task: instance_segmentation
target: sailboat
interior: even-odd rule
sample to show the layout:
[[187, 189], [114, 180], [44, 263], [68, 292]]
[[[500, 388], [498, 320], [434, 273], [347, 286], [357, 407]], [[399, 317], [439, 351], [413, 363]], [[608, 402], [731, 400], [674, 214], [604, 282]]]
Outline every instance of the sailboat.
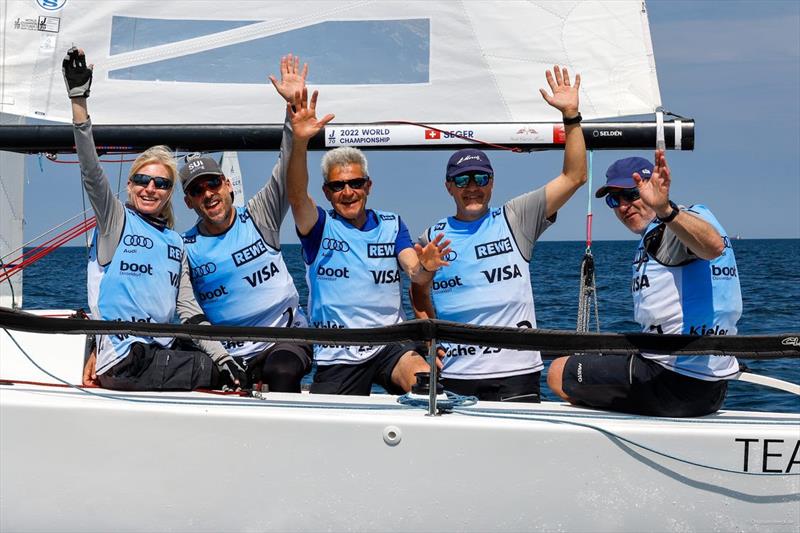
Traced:
[[[39, 310], [26, 314], [5, 308], [0, 319], [0, 530], [259, 531], [313, 530], [448, 531], [597, 530], [751, 530], [796, 531], [800, 525], [800, 415], [727, 411], [698, 419], [660, 419], [584, 409], [559, 403], [522, 406], [424, 395], [403, 400], [384, 394], [364, 398], [298, 394], [125, 393], [79, 387], [88, 334], [136, 329], [207, 338], [285, 338], [286, 332], [268, 328], [247, 331], [191, 326], [112, 324], [69, 318], [73, 310]], [[78, 42], [96, 62], [92, 100], [97, 143], [104, 151], [133, 151], [158, 143], [194, 150], [259, 150], [278, 145], [280, 125], [253, 124], [252, 106], [263, 104], [263, 74], [288, 47], [311, 60], [337, 121], [315, 140], [318, 149], [346, 144], [371, 149], [451, 149], [481, 141], [525, 150], [556, 149], [562, 144], [560, 118], [519, 83], [519, 71], [542, 72], [556, 62], [584, 73], [584, 132], [590, 149], [653, 148], [659, 141], [672, 150], [693, 148], [693, 120], [664, 120], [644, 2], [406, 2], [392, 1], [226, 2], [224, 11], [214, 3], [180, 1], [1, 0], [2, 65], [0, 180], [10, 207], [0, 211], [0, 258], [21, 246], [23, 153], [70, 152], [72, 135], [59, 65], [65, 49]], [[480, 343], [490, 336], [510, 345], [575, 351], [636, 349], [653, 342], [652, 336], [593, 335], [473, 328], [427, 321], [374, 330], [292, 331], [317, 341], [380, 342], [393, 337]], [[745, 351], [797, 355], [797, 337], [667, 339], [676, 350]], [[0, 285], [0, 307], [21, 306], [22, 282], [19, 275]], [[362, 70], [347, 67], [369, 48], [385, 51]], [[624, 119], [656, 113], [654, 121]]]

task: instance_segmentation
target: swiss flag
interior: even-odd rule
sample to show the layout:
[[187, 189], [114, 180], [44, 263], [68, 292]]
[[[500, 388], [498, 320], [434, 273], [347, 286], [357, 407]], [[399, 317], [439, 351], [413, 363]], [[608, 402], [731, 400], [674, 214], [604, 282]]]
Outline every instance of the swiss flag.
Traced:
[[425, 138], [426, 140], [439, 139], [441, 138], [441, 132], [436, 130], [430, 129], [426, 129], [425, 132]]

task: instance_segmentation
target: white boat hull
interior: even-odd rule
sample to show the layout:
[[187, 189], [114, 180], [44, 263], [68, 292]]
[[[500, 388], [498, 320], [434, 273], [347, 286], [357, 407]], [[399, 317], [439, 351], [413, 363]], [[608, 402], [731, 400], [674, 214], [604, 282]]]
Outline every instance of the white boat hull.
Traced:
[[[353, 397], [269, 393], [262, 399], [194, 393], [123, 393], [26, 384], [1, 384], [0, 389], [0, 531], [508, 531], [797, 531], [800, 526], [800, 415], [727, 411], [699, 419], [659, 419], [601, 412], [552, 403], [531, 405], [484, 402], [433, 418], [421, 409], [400, 406], [393, 396]], [[12, 379], [8, 337], [0, 330], [4, 379]]]

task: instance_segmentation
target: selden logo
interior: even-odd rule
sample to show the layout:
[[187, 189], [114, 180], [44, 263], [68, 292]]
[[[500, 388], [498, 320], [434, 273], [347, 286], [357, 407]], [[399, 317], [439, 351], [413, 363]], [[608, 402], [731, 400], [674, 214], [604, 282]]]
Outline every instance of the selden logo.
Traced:
[[261, 238], [259, 240], [250, 245], [231, 254], [232, 257], [236, 266], [241, 266], [266, 253], [267, 249], [266, 245]]
[[126, 246], [130, 246], [139, 247], [147, 249], [151, 249], [153, 246], [153, 241], [149, 238], [144, 236], [138, 235], [125, 235], [123, 239], [123, 244]]
[[512, 252], [513, 248], [509, 238], [508, 237], [500, 240], [481, 244], [475, 246], [476, 257], [479, 259], [485, 258]]
[[368, 258], [390, 258], [394, 257], [395, 253], [395, 243], [373, 243], [368, 245]]
[[182, 259], [182, 252], [181, 248], [172, 245], [168, 245], [167, 255], [169, 259], [176, 261], [180, 263]]

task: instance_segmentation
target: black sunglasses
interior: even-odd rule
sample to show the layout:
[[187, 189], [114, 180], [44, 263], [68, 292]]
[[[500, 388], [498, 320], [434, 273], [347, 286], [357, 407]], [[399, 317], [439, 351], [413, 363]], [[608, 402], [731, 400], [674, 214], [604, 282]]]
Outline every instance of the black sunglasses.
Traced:
[[156, 176], [151, 176], [143, 174], [135, 174], [129, 178], [133, 184], [143, 187], [147, 187], [151, 180], [154, 182], [156, 189], [165, 190], [171, 189], [173, 185], [173, 181], [168, 178]]
[[340, 192], [347, 186], [354, 190], [359, 190], [363, 188], [370, 179], [369, 176], [359, 178], [355, 178], [348, 180], [329, 181], [324, 183], [324, 187], [333, 192]]
[[629, 204], [639, 199], [640, 197], [638, 188], [631, 188], [629, 189], [624, 189], [616, 190], [607, 194], [605, 198], [607, 205], [611, 208], [618, 208], [621, 204], [621, 199], [626, 200]]
[[447, 178], [447, 181], [452, 182], [458, 188], [466, 188], [471, 180], [479, 187], [485, 187], [493, 177], [492, 174], [484, 173], [472, 173], [466, 173], [453, 177]]
[[222, 185], [223, 181], [222, 177], [214, 175], [199, 182], [192, 183], [186, 191], [186, 193], [193, 197], [198, 197], [204, 194], [206, 190], [216, 191]]

